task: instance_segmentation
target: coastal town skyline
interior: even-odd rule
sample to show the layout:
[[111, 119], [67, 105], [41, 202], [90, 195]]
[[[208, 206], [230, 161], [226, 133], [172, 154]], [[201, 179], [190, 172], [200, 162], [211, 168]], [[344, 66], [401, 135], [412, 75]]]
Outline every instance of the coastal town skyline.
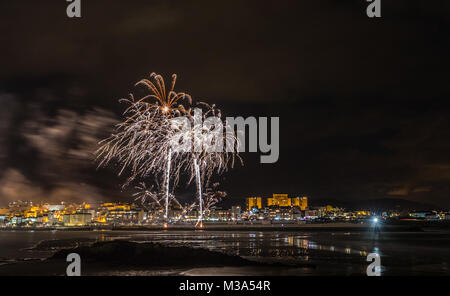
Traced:
[[[243, 202], [227, 207], [216, 206], [206, 209], [202, 213], [204, 225], [226, 224], [230, 225], [244, 223], [269, 225], [274, 224], [283, 227], [280, 223], [292, 225], [308, 223], [373, 223], [375, 218], [381, 223], [406, 223], [404, 221], [433, 222], [450, 220], [450, 211], [434, 208], [420, 208], [406, 207], [397, 200], [397, 205], [388, 207], [377, 205], [358, 208], [345, 208], [330, 204], [316, 205], [312, 206], [307, 196], [299, 196], [278, 193], [266, 198], [258, 197], [247, 197]], [[192, 207], [187, 210], [182, 205], [173, 203], [169, 205], [168, 212], [164, 212], [164, 206], [153, 202], [144, 203], [140, 201], [124, 202], [104, 202], [76, 204], [65, 202], [54, 204], [43, 202], [19, 201], [10, 202], [8, 207], [0, 208], [0, 227], [16, 227], [79, 227], [126, 226], [134, 226], [181, 225], [189, 225], [194, 226], [200, 215], [199, 207]]]

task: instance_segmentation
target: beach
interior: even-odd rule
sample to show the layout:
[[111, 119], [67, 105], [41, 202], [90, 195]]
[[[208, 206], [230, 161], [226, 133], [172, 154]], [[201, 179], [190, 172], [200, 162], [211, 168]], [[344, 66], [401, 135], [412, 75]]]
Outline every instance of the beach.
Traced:
[[[151, 246], [156, 244], [162, 248], [184, 248], [209, 251], [195, 261], [180, 258], [174, 261], [173, 254], [169, 253], [157, 266], [151, 264], [135, 266], [126, 263], [120, 264], [120, 268], [96, 261], [96, 256], [90, 258], [92, 269], [84, 269], [85, 275], [271, 275], [275, 273], [281, 275], [364, 275], [368, 264], [366, 258], [369, 253], [376, 253], [380, 255], [383, 275], [413, 275], [417, 274], [440, 275], [449, 275], [450, 257], [450, 231], [436, 229], [416, 231], [412, 228], [408, 230], [399, 228], [381, 232], [373, 232], [371, 228], [348, 224], [348, 227], [307, 225], [297, 228], [271, 229], [267, 228], [223, 230], [210, 228], [206, 230], [180, 230], [176, 229], [156, 230], [109, 230], [94, 231], [64, 230], [40, 231], [12, 230], [0, 231], [0, 275], [65, 275], [65, 269], [68, 264], [63, 257], [50, 259], [54, 254], [63, 250], [75, 251], [79, 248], [90, 248], [95, 244], [113, 242], [127, 242]], [[241, 258], [256, 265], [248, 264], [233, 265], [225, 259], [217, 262], [212, 266], [205, 265], [209, 257], [217, 253], [232, 256], [227, 258]], [[132, 251], [118, 251], [125, 260]]]

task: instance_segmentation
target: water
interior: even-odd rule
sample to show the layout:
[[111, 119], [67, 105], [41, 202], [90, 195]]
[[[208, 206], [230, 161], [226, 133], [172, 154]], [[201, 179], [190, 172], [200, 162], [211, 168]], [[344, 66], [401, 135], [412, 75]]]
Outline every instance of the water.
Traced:
[[96, 241], [104, 241], [112, 238], [106, 235], [102, 232], [92, 231], [0, 231], [0, 259], [5, 261], [31, 259], [44, 259], [49, 257], [55, 251], [39, 251], [27, 250], [35, 246], [40, 242], [54, 240], [73, 240], [92, 239]]
[[[239, 267], [229, 267], [215, 268], [214, 274], [258, 274], [263, 270], [265, 275], [274, 273], [292, 275], [365, 275], [368, 264], [365, 259], [369, 253], [376, 253], [381, 256], [382, 274], [387, 275], [450, 275], [450, 232], [424, 232], [384, 233], [375, 234], [367, 231], [354, 232], [272, 231], [169, 231], [0, 231], [0, 257], [2, 261], [46, 258], [52, 254], [54, 250], [37, 251], [28, 249], [42, 241], [63, 240], [73, 246], [87, 239], [94, 241], [105, 241], [117, 239], [124, 239], [137, 242], [158, 242], [169, 246], [185, 245], [197, 248], [203, 248], [241, 256], [248, 259], [263, 262], [280, 262], [293, 267], [278, 267], [274, 269], [263, 267], [258, 270]], [[184, 270], [183, 274], [206, 274], [212, 271], [207, 268]]]

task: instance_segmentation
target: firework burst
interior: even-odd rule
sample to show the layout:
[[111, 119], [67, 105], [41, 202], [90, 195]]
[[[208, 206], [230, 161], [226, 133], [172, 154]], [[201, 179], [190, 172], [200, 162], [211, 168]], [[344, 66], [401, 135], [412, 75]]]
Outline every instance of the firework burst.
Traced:
[[[235, 132], [221, 118], [221, 111], [214, 105], [210, 105], [203, 102], [197, 103], [196, 110], [188, 109], [184, 113], [189, 122], [189, 128], [182, 128], [178, 129], [173, 127], [175, 131], [175, 142], [180, 143], [191, 143], [186, 150], [177, 151], [175, 155], [178, 171], [182, 169], [189, 174], [188, 184], [196, 180], [198, 208], [199, 208], [199, 217], [197, 225], [201, 225], [204, 212], [209, 210], [209, 205], [203, 202], [203, 197], [202, 188], [208, 187], [212, 174], [220, 175], [234, 166], [236, 160], [243, 164], [242, 159], [237, 151], [240, 144]], [[215, 124], [210, 125], [200, 124], [195, 124], [199, 122], [205, 122], [210, 117], [214, 117], [216, 120]], [[202, 118], [196, 118], [195, 110], [199, 114]]]
[[164, 80], [161, 75], [152, 73], [149, 79], [143, 79], [135, 85], [145, 85], [152, 93], [137, 100], [131, 94], [129, 99], [119, 100], [129, 104], [124, 113], [126, 120], [117, 126], [117, 132], [107, 139], [101, 142], [101, 146], [97, 153], [100, 160], [99, 166], [108, 164], [113, 158], [121, 165], [120, 176], [126, 168], [131, 168], [131, 175], [123, 185], [127, 185], [137, 177], [145, 178], [150, 175], [162, 175], [163, 183], [161, 187], [165, 187], [166, 196], [165, 203], [165, 217], [167, 218], [169, 203], [169, 182], [171, 175], [171, 149], [170, 145], [171, 131], [169, 119], [184, 113], [186, 108], [179, 103], [186, 100], [191, 105], [192, 99], [187, 93], [175, 93], [176, 74], [172, 75], [172, 81], [170, 90], [166, 92]]
[[[155, 109], [169, 117], [175, 114], [183, 113], [185, 110], [184, 106], [179, 103], [186, 99], [190, 106], [192, 103], [192, 99], [190, 95], [183, 92], [176, 93], [174, 90], [177, 78], [177, 74], [173, 74], [172, 77], [171, 88], [167, 93], [166, 90], [164, 80], [162, 76], [153, 72], [150, 75], [150, 79], [143, 79], [139, 81], [136, 85], [142, 85], [148, 88], [151, 92], [151, 94], [145, 96], [138, 100], [137, 103], [143, 103], [147, 106], [147, 110]], [[146, 101], [149, 99], [153, 99], [152, 103]]]
[[[208, 188], [211, 176], [215, 174], [221, 174], [234, 165], [236, 159], [243, 161], [237, 152], [239, 143], [234, 131], [229, 128], [221, 118], [221, 111], [216, 106], [205, 103], [198, 103], [195, 109], [191, 108], [192, 102], [191, 96], [185, 93], [176, 93], [174, 89], [177, 76], [173, 74], [170, 91], [166, 92], [164, 80], [161, 75], [152, 73], [149, 79], [143, 79], [135, 85], [142, 85], [149, 89], [151, 93], [135, 101], [133, 94], [127, 99], [119, 100], [129, 105], [124, 112], [126, 119], [117, 125], [116, 132], [106, 139], [100, 142], [101, 147], [97, 151], [97, 158], [100, 166], [104, 166], [115, 160], [120, 166], [119, 175], [129, 171], [129, 176], [124, 186], [128, 185], [137, 178], [155, 177], [158, 188], [166, 190], [159, 193], [147, 188], [143, 182], [137, 186], [138, 193], [134, 196], [143, 202], [150, 201], [154, 206], [162, 207], [165, 200], [165, 218], [168, 219], [168, 208], [170, 203], [181, 205], [169, 191], [170, 179], [174, 188], [178, 184], [181, 174], [188, 173], [188, 184], [196, 180], [198, 207], [200, 215], [198, 220], [201, 224], [203, 215], [215, 203], [211, 203], [211, 188], [202, 194], [202, 187]], [[174, 125], [174, 118], [183, 117], [189, 122], [189, 128], [182, 129]], [[216, 118], [215, 124], [210, 125], [198, 124], [198, 120], [204, 122], [209, 116]], [[172, 149], [179, 146], [181, 142], [194, 143], [187, 149]], [[226, 144], [227, 149], [209, 149], [219, 143]], [[185, 206], [184, 212], [192, 210], [197, 202]], [[195, 110], [200, 110], [202, 115], [196, 119]], [[181, 101], [189, 104], [185, 107], [181, 105]], [[213, 133], [216, 129], [220, 133]]]

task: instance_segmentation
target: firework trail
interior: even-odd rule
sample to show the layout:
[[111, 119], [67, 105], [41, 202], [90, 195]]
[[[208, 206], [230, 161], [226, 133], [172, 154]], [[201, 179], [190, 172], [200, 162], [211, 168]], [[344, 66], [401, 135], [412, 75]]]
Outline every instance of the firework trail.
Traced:
[[139, 191], [135, 193], [134, 192], [133, 197], [137, 200], [141, 201], [142, 204], [156, 205], [161, 208], [161, 199], [159, 195], [154, 190], [153, 192], [153, 187], [152, 185], [149, 189], [144, 182], [140, 182], [135, 188]]
[[[97, 150], [97, 157], [100, 166], [104, 166], [114, 160], [121, 165], [119, 175], [129, 171], [130, 175], [124, 185], [125, 187], [137, 178], [155, 177], [158, 187], [164, 188], [164, 196], [161, 200], [160, 195], [145, 187], [143, 182], [136, 188], [141, 191], [135, 195], [143, 202], [150, 199], [154, 205], [162, 207], [162, 201], [165, 200], [165, 219], [168, 219], [168, 208], [171, 201], [179, 205], [174, 196], [170, 194], [169, 185], [176, 186], [182, 173], [187, 173], [189, 177], [188, 185], [195, 179], [198, 197], [199, 217], [197, 225], [201, 225], [204, 213], [209, 212], [212, 204], [207, 202], [210, 191], [205, 196], [202, 192], [202, 187], [208, 188], [210, 179], [213, 174], [221, 174], [234, 165], [235, 159], [242, 160], [238, 153], [239, 142], [234, 131], [227, 126], [221, 119], [221, 111], [214, 106], [202, 102], [197, 104], [195, 109], [191, 108], [192, 98], [184, 93], [175, 93], [174, 88], [177, 76], [173, 74], [170, 91], [166, 92], [164, 81], [161, 75], [152, 73], [149, 79], [143, 79], [135, 85], [142, 85], [149, 89], [151, 93], [137, 100], [131, 94], [129, 99], [119, 100], [129, 105], [124, 112], [126, 120], [117, 125], [117, 132], [106, 139], [100, 142], [101, 147]], [[218, 118], [219, 123], [208, 127], [200, 123], [205, 121], [209, 115]], [[184, 117], [189, 122], [189, 128], [182, 128], [174, 123], [174, 119]], [[216, 144], [216, 140], [233, 149], [221, 150], [208, 149]], [[186, 150], [172, 149], [173, 147], [178, 148], [179, 144], [186, 141], [195, 145], [194, 150], [191, 145]], [[186, 205], [183, 209], [183, 213], [196, 207], [196, 201], [190, 205]], [[222, 127], [219, 134], [211, 133], [217, 126]], [[200, 118], [195, 117], [195, 110], [201, 110]], [[188, 109], [179, 103], [186, 100]], [[163, 186], [158, 182], [161, 178]]]
[[[162, 174], [165, 180], [164, 183], [166, 195], [165, 202], [165, 218], [168, 218], [170, 168], [171, 164], [171, 151], [168, 139], [170, 139], [171, 130], [169, 120], [175, 116], [182, 114], [185, 110], [184, 106], [178, 103], [186, 99], [190, 105], [193, 101], [187, 93], [177, 93], [174, 91], [177, 75], [172, 75], [171, 89], [166, 93], [164, 80], [161, 75], [152, 73], [149, 79], [143, 79], [136, 84], [146, 86], [152, 93], [147, 95], [136, 101], [131, 94], [129, 99], [122, 99], [121, 102], [127, 102], [130, 106], [126, 109], [124, 113], [127, 117], [125, 121], [117, 126], [118, 133], [115, 134], [101, 143], [102, 145], [97, 152], [98, 156], [101, 160], [99, 166], [105, 165], [114, 159], [118, 161], [122, 167], [119, 173], [120, 176], [127, 167], [131, 167], [131, 175], [125, 183], [126, 186], [137, 177], [146, 177], [151, 174]], [[165, 171], [161, 172], [161, 168], [165, 168]], [[151, 104], [148, 100], [152, 100]]]
[[167, 166], [166, 183], [166, 193], [165, 212], [165, 219], [169, 218], [168, 217], [169, 196], [169, 191], [170, 173], [171, 159], [172, 151], [170, 147], [169, 149], [167, 162]]
[[205, 191], [203, 195], [204, 201], [205, 215], [209, 214], [211, 211], [215, 209], [215, 205], [220, 202], [223, 198], [227, 196], [226, 192], [220, 191], [219, 192], [218, 188], [220, 184], [219, 183], [215, 183], [210, 187], [208, 187]]
[[197, 185], [199, 200], [199, 215], [197, 225], [198, 225], [202, 226], [203, 215], [202, 200], [202, 190], [200, 173], [200, 169], [198, 165], [197, 160], [198, 159], [194, 158], [194, 165], [195, 173], [197, 181]]
[[[143, 79], [135, 85], [144, 85], [153, 93], [138, 100], [138, 103], [145, 102], [146, 99], [151, 98], [156, 99], [156, 104], [147, 103], [147, 111], [153, 109], [160, 112], [167, 118], [171, 118], [175, 112], [175, 114], [184, 114], [185, 110], [184, 106], [176, 104], [181, 100], [187, 99], [190, 105], [192, 104], [192, 100], [191, 96], [185, 93], [175, 93], [174, 88], [176, 83], [177, 75], [173, 73], [171, 87], [170, 91], [166, 94], [165, 84], [162, 76], [155, 73], [151, 73], [150, 78], [156, 82], [147, 79]], [[168, 219], [169, 193], [170, 175], [171, 159], [172, 151], [169, 147], [167, 154], [167, 162], [165, 178], [166, 178], [165, 187], [166, 192], [165, 209], [165, 219]]]
[[[238, 138], [233, 130], [225, 123], [221, 120], [221, 111], [214, 106], [203, 102], [197, 103], [194, 113], [191, 109], [185, 110], [185, 116], [190, 122], [189, 129], [184, 128], [176, 131], [177, 142], [181, 138], [183, 142], [188, 142], [193, 143], [194, 148], [190, 145], [186, 151], [177, 151], [177, 164], [178, 169], [183, 168], [190, 176], [188, 183], [191, 183], [195, 179], [197, 188], [199, 213], [199, 217], [196, 225], [201, 227], [204, 213], [210, 211], [210, 204], [205, 204], [203, 201], [202, 187], [208, 187], [211, 177], [214, 173], [219, 175], [233, 167], [236, 159], [243, 163], [237, 151], [240, 144]], [[209, 127], [199, 124], [195, 122], [205, 122], [209, 116], [213, 116], [219, 120], [218, 124], [220, 129], [218, 133], [211, 133], [217, 126], [214, 125]], [[219, 150], [211, 149], [217, 143], [213, 141], [218, 141], [225, 145], [228, 149], [224, 150], [222, 146]], [[197, 111], [197, 117], [200, 113], [201, 119], [196, 117], [195, 111]]]
[[[148, 209], [155, 209], [153, 208], [161, 209], [163, 208], [162, 203], [166, 198], [166, 194], [161, 192], [157, 192], [153, 190], [153, 185], [149, 189], [144, 182], [141, 182], [134, 188], [138, 191], [132, 195], [135, 197], [135, 201], [140, 201], [142, 205]], [[173, 194], [169, 194], [169, 199], [168, 203], [177, 205], [178, 207], [182, 208], [181, 204], [178, 202]]]

